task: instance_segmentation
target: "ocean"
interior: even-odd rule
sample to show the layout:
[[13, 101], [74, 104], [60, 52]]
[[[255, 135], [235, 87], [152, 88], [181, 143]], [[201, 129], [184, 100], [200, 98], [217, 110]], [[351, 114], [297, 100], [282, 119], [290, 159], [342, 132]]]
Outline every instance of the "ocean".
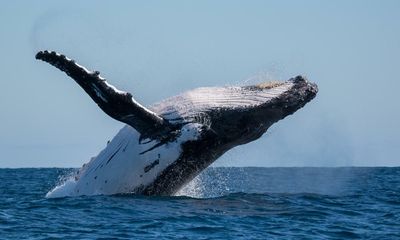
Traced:
[[46, 193], [66, 179], [74, 169], [41, 168], [23, 169], [0, 169], [0, 239], [194, 239], [400, 239], [400, 168], [361, 168], [355, 167], [333, 168], [263, 168], [249, 167], [241, 168], [208, 168], [175, 196], [167, 197], [151, 197], [129, 194], [110, 196], [92, 196], [55, 198], [49, 199], [45, 197]]

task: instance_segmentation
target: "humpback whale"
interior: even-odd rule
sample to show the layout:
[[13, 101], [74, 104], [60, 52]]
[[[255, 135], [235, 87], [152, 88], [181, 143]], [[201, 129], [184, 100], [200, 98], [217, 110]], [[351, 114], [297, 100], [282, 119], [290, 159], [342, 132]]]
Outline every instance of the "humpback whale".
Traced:
[[300, 75], [283, 82], [270, 82], [247, 86], [205, 87], [194, 89], [146, 107], [137, 102], [131, 93], [120, 90], [110, 84], [96, 71], [91, 71], [63, 55], [52, 51], [39, 51], [35, 58], [44, 61], [63, 71], [77, 83], [107, 115], [126, 124], [98, 155], [82, 166], [72, 179], [72, 185], [69, 186], [67, 195], [86, 195], [132, 193], [147, 195], [172, 195], [222, 155], [233, 147], [251, 142], [261, 137], [272, 124], [294, 113], [315, 97], [318, 90], [317, 85], [308, 81]]

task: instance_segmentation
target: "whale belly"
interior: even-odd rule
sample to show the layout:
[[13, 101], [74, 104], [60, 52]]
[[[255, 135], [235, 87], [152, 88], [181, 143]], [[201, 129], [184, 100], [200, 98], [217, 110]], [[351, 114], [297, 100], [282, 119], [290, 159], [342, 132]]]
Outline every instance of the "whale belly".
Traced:
[[[138, 193], [148, 185], [152, 183], [162, 171], [179, 158], [182, 150], [181, 146], [184, 142], [197, 139], [200, 134], [200, 124], [188, 124], [182, 128], [181, 134], [175, 141], [167, 143], [152, 149], [159, 141], [151, 141], [139, 144], [140, 134], [134, 129], [127, 125], [118, 132], [118, 133], [96, 157], [92, 158], [90, 162], [84, 165], [70, 181], [68, 189], [64, 194], [68, 196], [91, 195], [98, 195], [102, 194], [106, 195], [133, 192]], [[60, 196], [56, 192], [63, 190], [63, 185], [53, 190], [55, 196]], [[52, 191], [47, 196], [52, 197]]]

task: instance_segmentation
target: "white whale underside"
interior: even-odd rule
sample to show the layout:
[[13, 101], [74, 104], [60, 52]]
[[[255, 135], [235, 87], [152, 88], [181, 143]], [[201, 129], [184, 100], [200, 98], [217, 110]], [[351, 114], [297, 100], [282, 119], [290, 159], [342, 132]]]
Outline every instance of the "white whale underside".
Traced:
[[212, 87], [195, 89], [174, 97], [169, 98], [154, 105], [149, 109], [173, 123], [184, 121], [193, 121], [183, 126], [181, 134], [175, 141], [164, 144], [149, 151], [144, 152], [159, 143], [155, 140], [149, 142], [145, 139], [139, 144], [140, 133], [128, 125], [124, 126], [106, 147], [86, 164], [73, 176], [66, 181], [49, 192], [46, 197], [57, 197], [87, 195], [106, 195], [132, 192], [139, 188], [144, 187], [152, 183], [163, 170], [179, 158], [182, 150], [181, 145], [185, 142], [200, 139], [202, 126], [212, 127], [212, 123], [207, 116], [207, 112], [213, 109], [222, 108], [240, 109], [263, 104], [287, 91], [294, 85], [290, 81], [278, 86], [267, 90], [259, 91], [248, 89], [244, 90], [240, 87]]

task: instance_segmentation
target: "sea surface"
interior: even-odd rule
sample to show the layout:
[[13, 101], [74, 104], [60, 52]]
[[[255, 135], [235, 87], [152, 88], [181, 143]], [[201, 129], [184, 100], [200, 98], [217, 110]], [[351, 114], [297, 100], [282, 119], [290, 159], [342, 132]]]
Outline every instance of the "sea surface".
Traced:
[[375, 239], [400, 239], [400, 168], [250, 168], [209, 168], [177, 194], [180, 196], [162, 197], [151, 197], [132, 195], [69, 197], [54, 199], [44, 198], [47, 192], [62, 182], [74, 169], [0, 169], [0, 239], [188, 239]]

